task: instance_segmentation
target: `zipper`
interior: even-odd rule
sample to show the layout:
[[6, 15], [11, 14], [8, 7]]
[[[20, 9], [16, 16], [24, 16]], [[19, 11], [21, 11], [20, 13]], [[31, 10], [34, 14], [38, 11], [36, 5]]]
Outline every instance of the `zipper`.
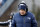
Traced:
[[24, 18], [24, 25], [25, 23], [25, 16]]

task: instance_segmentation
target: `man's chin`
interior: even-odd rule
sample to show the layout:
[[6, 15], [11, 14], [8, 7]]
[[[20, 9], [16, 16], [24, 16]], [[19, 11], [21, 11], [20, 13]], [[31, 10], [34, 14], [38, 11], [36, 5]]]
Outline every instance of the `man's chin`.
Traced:
[[25, 14], [20, 14], [23, 15]]

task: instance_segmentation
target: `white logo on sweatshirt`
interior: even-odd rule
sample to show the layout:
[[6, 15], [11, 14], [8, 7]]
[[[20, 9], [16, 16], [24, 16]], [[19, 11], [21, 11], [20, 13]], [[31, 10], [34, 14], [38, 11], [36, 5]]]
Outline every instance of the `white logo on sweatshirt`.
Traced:
[[26, 18], [29, 20], [32, 18], [28, 17]]

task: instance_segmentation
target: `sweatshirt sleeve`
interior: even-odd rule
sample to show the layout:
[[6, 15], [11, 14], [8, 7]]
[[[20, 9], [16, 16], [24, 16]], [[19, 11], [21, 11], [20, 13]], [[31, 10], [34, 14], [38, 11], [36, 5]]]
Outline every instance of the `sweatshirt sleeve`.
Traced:
[[15, 17], [13, 16], [11, 27], [15, 27], [16, 23], [15, 22]]
[[32, 22], [31, 26], [33, 27], [37, 27], [37, 22], [34, 15], [32, 15], [32, 20], [31, 24]]

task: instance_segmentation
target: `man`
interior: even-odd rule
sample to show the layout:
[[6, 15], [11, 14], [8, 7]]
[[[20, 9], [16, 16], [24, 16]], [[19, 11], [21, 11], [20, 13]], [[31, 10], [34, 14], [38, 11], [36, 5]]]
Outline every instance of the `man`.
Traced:
[[0, 0], [0, 5], [2, 2], [2, 0]]
[[11, 27], [11, 24], [14, 13], [11, 13], [10, 15], [10, 19], [8, 20], [9, 22], [9, 27]]
[[0, 9], [2, 7], [7, 0], [0, 0]]
[[4, 0], [0, 0], [0, 7], [1, 9], [2, 1]]
[[18, 6], [19, 12], [15, 14], [14, 15], [12, 21], [12, 26], [10, 27], [37, 27], [37, 22], [34, 15], [30, 12], [28, 12], [28, 6], [24, 3], [20, 3]]

